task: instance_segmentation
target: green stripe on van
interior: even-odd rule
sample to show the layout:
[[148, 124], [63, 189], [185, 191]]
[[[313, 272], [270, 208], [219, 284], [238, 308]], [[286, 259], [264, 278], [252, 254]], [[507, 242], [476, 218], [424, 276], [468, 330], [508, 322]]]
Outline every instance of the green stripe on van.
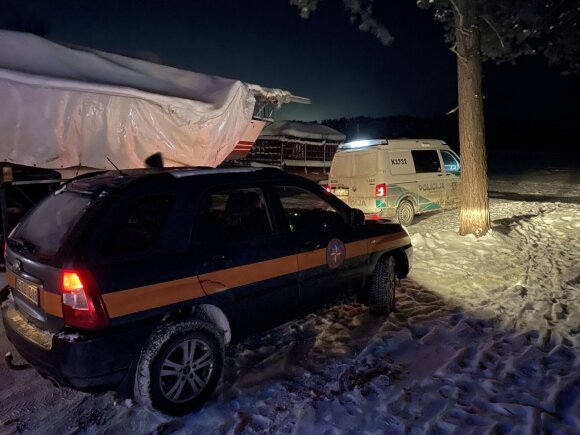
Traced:
[[[389, 183], [388, 188], [388, 195], [389, 197], [397, 195], [396, 199], [393, 202], [393, 207], [396, 208], [399, 204], [403, 197], [410, 196], [416, 199], [416, 194], [396, 184]], [[425, 211], [440, 209], [441, 205], [433, 202], [425, 196], [418, 195], [418, 202], [419, 200], [418, 208], [420, 212]]]

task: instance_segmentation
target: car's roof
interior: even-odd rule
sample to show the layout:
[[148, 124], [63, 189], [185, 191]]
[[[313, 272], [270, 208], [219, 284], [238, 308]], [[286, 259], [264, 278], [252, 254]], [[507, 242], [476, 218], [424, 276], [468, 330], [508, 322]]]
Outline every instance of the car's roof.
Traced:
[[181, 167], [177, 168], [153, 169], [136, 169], [107, 171], [84, 175], [71, 180], [67, 184], [67, 190], [94, 192], [104, 188], [121, 189], [139, 180], [150, 179], [160, 182], [165, 179], [167, 183], [178, 183], [182, 180], [195, 179], [211, 177], [214, 181], [257, 181], [269, 179], [295, 179], [299, 178], [275, 168], [261, 168], [239, 167], [219, 168], [197, 167]]

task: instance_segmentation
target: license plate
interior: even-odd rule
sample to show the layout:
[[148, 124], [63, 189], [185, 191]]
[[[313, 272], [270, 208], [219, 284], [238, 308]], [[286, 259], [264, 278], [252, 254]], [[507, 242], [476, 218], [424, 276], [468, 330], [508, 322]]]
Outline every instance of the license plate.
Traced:
[[348, 196], [349, 194], [349, 189], [347, 188], [336, 188], [335, 191], [335, 195], [340, 196]]
[[20, 279], [16, 279], [16, 290], [21, 294], [34, 303], [38, 306], [38, 286], [30, 284]]

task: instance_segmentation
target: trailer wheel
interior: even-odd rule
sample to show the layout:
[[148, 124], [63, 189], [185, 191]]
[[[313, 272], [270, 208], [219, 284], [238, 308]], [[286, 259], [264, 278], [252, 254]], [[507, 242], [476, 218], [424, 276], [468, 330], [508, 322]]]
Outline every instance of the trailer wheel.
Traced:
[[397, 221], [401, 224], [407, 226], [411, 225], [413, 221], [415, 213], [414, 208], [412, 203], [406, 200], [404, 200], [399, 203], [396, 213]]
[[378, 261], [372, 276], [371, 286], [369, 298], [369, 312], [376, 314], [388, 314], [394, 310], [395, 306], [395, 292], [396, 282], [395, 259], [389, 256], [383, 257]]

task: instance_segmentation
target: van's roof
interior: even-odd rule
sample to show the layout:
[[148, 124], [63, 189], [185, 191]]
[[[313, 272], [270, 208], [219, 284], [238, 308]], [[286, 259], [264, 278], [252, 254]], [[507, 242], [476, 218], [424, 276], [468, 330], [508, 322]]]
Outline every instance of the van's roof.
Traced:
[[387, 149], [400, 149], [435, 148], [448, 148], [448, 145], [443, 140], [435, 139], [408, 139], [384, 139], [360, 140], [344, 143], [338, 147], [338, 151], [353, 151], [372, 148]]

